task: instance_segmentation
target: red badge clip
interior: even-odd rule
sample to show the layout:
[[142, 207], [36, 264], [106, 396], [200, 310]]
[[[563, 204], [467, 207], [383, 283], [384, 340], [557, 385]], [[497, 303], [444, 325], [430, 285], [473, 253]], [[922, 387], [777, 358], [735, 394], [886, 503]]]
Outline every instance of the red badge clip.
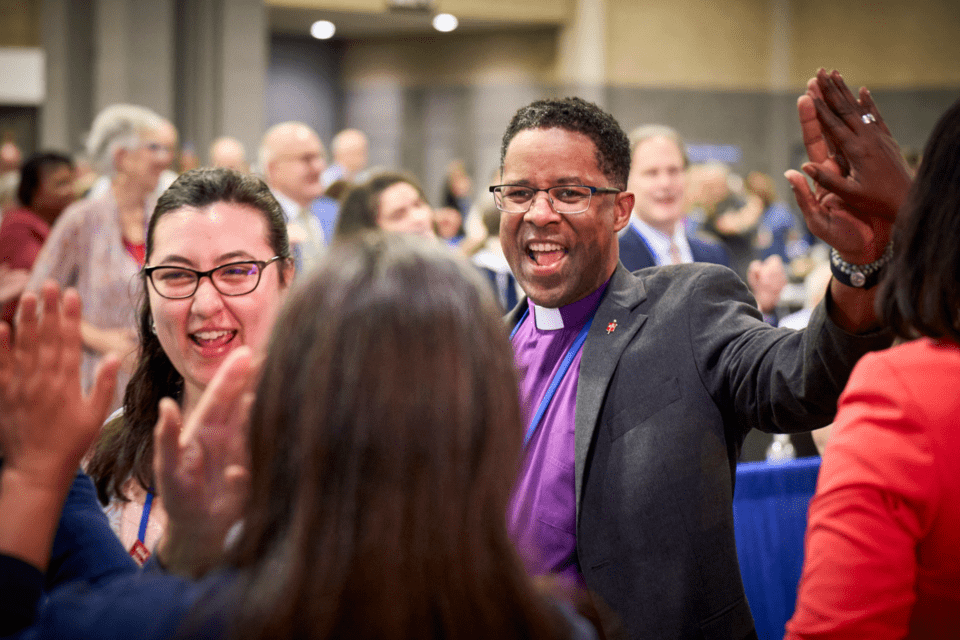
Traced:
[[142, 567], [151, 554], [143, 542], [138, 539], [132, 546], [129, 552], [135, 561]]

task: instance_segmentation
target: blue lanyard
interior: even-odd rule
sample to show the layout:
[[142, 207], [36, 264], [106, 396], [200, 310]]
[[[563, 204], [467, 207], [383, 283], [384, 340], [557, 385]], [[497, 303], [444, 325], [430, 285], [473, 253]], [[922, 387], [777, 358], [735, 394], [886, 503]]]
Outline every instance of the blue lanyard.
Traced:
[[138, 539], [141, 543], [145, 544], [146, 531], [154, 496], [153, 492], [148, 490], [146, 494], [146, 497], [142, 513], [138, 534]]
[[[573, 360], [584, 344], [593, 319], [592, 315], [576, 337], [573, 343], [566, 353], [545, 394], [537, 410], [525, 435], [523, 445], [525, 449], [536, 430], [561, 382], [571, 365]], [[529, 313], [529, 307], [511, 332], [511, 341]]]

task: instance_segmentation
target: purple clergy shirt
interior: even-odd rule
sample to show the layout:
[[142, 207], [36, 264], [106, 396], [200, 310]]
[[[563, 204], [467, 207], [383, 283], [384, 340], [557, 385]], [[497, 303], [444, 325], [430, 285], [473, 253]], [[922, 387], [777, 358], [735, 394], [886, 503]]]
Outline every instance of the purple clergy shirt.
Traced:
[[[580, 580], [576, 562], [575, 435], [576, 397], [582, 349], [576, 355], [527, 446], [523, 465], [508, 510], [508, 527], [529, 572], [534, 575], [553, 573]], [[528, 312], [512, 339], [520, 380], [520, 397], [526, 430], [534, 416], [563, 359], [583, 327], [593, 316], [606, 288], [605, 284], [585, 298], [558, 309], [539, 308], [528, 300]]]

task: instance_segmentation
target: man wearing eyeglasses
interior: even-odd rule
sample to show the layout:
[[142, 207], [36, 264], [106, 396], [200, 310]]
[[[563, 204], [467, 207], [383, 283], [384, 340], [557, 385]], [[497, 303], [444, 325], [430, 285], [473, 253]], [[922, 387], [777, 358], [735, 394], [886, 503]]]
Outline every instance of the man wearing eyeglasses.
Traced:
[[[733, 480], [740, 446], [748, 430], [804, 431], [829, 423], [846, 376], [862, 353], [890, 345], [887, 333], [854, 334], [875, 329], [871, 290], [833, 283], [830, 300], [819, 308], [807, 332], [780, 331], [764, 323], [749, 291], [731, 270], [717, 265], [683, 263], [630, 274], [619, 262], [617, 234], [629, 221], [635, 198], [626, 188], [630, 165], [629, 141], [616, 121], [593, 104], [570, 98], [536, 102], [517, 111], [504, 136], [501, 149], [502, 184], [490, 187], [501, 216], [500, 239], [508, 262], [527, 296], [508, 316], [521, 380], [520, 396], [527, 421], [524, 461], [509, 511], [509, 528], [532, 573], [557, 573], [585, 586], [612, 607], [631, 638], [752, 638], [756, 633], [739, 574], [732, 517]], [[849, 259], [860, 265], [881, 256], [890, 230], [877, 221], [875, 242], [843, 245]], [[840, 225], [822, 238], [832, 244], [850, 234]]]

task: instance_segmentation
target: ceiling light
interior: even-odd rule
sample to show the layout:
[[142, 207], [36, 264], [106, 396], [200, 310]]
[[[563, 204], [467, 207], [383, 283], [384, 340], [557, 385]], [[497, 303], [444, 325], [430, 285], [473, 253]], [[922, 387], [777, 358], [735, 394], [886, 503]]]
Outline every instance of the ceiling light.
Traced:
[[445, 13], [435, 15], [432, 22], [434, 29], [441, 32], [449, 32], [455, 30], [458, 25], [458, 21], [456, 17], [451, 14]]
[[334, 35], [336, 28], [333, 22], [325, 20], [321, 20], [313, 23], [310, 29], [310, 33], [314, 38], [324, 40], [329, 39]]

